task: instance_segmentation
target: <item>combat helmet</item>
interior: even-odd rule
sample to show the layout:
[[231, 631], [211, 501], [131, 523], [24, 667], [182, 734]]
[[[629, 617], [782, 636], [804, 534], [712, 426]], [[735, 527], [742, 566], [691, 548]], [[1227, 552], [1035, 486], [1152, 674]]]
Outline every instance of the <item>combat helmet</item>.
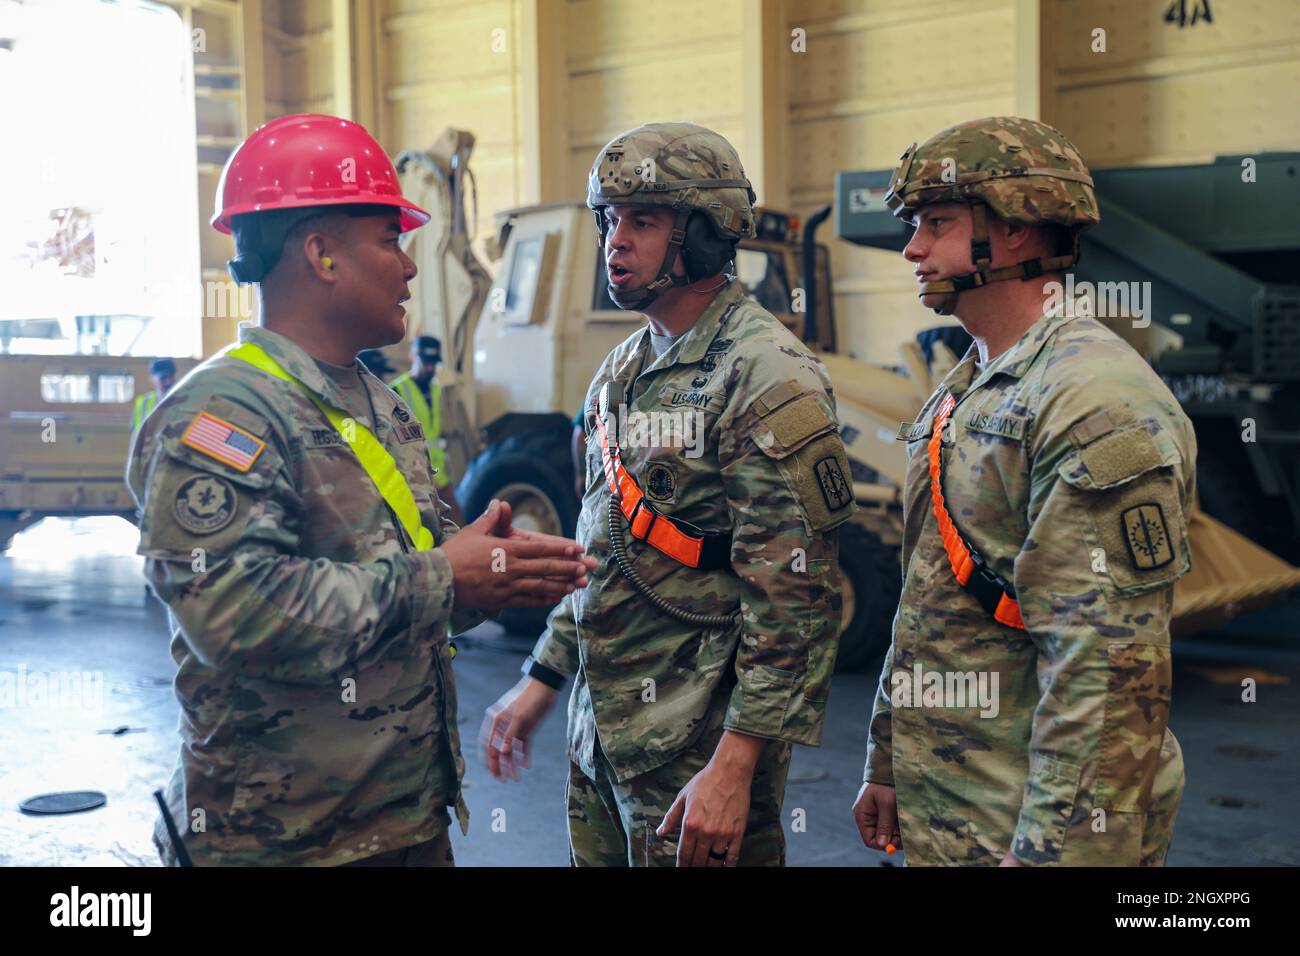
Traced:
[[[668, 207], [676, 211], [670, 241], [656, 279], [643, 288], [624, 291], [611, 285], [607, 292], [621, 309], [641, 310], [670, 286], [680, 286], [718, 273], [734, 258], [737, 241], [754, 233], [754, 192], [733, 146], [720, 134], [694, 123], [648, 123], [619, 135], [602, 148], [590, 170], [586, 202], [595, 214], [600, 243], [603, 248], [608, 225], [604, 209], [617, 205], [647, 205]], [[672, 276], [672, 266], [680, 248], [686, 271], [686, 276]]]
[[[1000, 280], [1026, 279], [1073, 266], [1079, 260], [1079, 234], [1101, 220], [1091, 177], [1077, 149], [1061, 132], [1038, 121], [1010, 116], [998, 116], [968, 121], [943, 130], [918, 146], [914, 142], [902, 155], [884, 200], [896, 216], [912, 223], [919, 208], [932, 203], [957, 202], [972, 206], [972, 258], [977, 270], [921, 285], [920, 296], [946, 292], [936, 312], [945, 315], [953, 313], [960, 292]], [[1069, 229], [1073, 247], [1069, 254], [1026, 260], [1001, 269], [990, 269], [991, 253], [987, 222], [988, 210], [1008, 221], [1031, 224], [1056, 223]]]

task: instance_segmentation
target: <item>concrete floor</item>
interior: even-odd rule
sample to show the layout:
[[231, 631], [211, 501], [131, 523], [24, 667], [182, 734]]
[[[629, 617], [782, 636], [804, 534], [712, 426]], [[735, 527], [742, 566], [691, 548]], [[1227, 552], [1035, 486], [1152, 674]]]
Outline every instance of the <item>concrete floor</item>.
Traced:
[[[169, 777], [178, 744], [165, 612], [143, 588], [134, 528], [116, 518], [47, 521], [18, 537], [12, 550], [0, 558], [0, 671], [102, 673], [102, 684], [86, 683], [77, 699], [4, 708], [0, 715], [0, 865], [157, 865], [150, 837], [156, 810], [150, 794]], [[1300, 784], [1300, 694], [1300, 603], [1239, 620], [1227, 633], [1181, 641], [1177, 645], [1172, 724], [1184, 748], [1188, 780], [1170, 859], [1172, 865], [1300, 865], [1300, 824], [1292, 808]], [[484, 708], [517, 679], [519, 663], [532, 642], [505, 634], [488, 624], [463, 641], [456, 665], [467, 759], [466, 797], [474, 816], [469, 837], [453, 834], [460, 865], [565, 866], [563, 714], [559, 707], [542, 728], [531, 771], [517, 783], [503, 784], [490, 779], [474, 746]], [[900, 862], [862, 847], [848, 812], [859, 785], [874, 676], [855, 674], [836, 676], [822, 748], [796, 748], [785, 804], [789, 863], [804, 866], [870, 866]], [[19, 812], [18, 803], [34, 793], [92, 788], [108, 795], [106, 807], [65, 817], [33, 817]], [[1239, 669], [1273, 675], [1259, 681], [1257, 703], [1241, 702]], [[789, 832], [795, 809], [805, 810], [806, 831]], [[495, 809], [505, 810], [506, 832], [494, 832], [491, 825]]]

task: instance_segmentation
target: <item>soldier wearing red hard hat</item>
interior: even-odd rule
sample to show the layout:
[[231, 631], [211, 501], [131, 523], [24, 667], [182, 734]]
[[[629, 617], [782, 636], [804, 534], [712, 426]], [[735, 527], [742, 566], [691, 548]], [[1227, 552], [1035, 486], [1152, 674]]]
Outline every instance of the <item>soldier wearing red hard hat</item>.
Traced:
[[259, 284], [260, 325], [240, 327], [239, 341], [196, 368], [163, 400], [134, 437], [127, 478], [138, 508], [146, 578], [170, 612], [183, 745], [154, 838], [165, 862], [207, 864], [333, 865], [348, 864], [450, 865], [449, 809], [466, 824], [450, 636], [482, 620], [482, 611], [509, 606], [549, 606], [585, 582], [591, 562], [572, 541], [513, 530], [508, 504], [498, 503], [461, 531], [438, 499], [421, 426], [397, 396], [355, 359], [360, 350], [393, 344], [406, 336], [404, 302], [417, 269], [398, 241], [430, 216], [402, 196], [394, 167], [378, 143], [358, 124], [325, 115], [294, 115], [262, 125], [232, 155], [221, 177], [213, 226], [236, 240], [229, 270], [237, 282]]

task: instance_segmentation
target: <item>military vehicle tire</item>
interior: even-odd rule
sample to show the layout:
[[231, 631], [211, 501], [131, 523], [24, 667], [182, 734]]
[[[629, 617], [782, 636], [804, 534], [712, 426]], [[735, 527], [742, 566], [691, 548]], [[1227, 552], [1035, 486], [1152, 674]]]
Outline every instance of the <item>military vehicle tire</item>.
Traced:
[[839, 565], [842, 586], [843, 620], [835, 672], [867, 670], [878, 672], [890, 644], [893, 618], [897, 607], [901, 585], [898, 548], [883, 543], [878, 535], [860, 524], [849, 522], [839, 527]]
[[[571, 537], [576, 525], [578, 503], [573, 494], [573, 470], [568, 429], [549, 428], [517, 433], [489, 447], [473, 461], [457, 488], [457, 496], [468, 521], [480, 516], [494, 497], [508, 502], [512, 505], [514, 526], [524, 529]], [[510, 633], [538, 635], [543, 630], [550, 609], [538, 608], [503, 609], [497, 620]]]

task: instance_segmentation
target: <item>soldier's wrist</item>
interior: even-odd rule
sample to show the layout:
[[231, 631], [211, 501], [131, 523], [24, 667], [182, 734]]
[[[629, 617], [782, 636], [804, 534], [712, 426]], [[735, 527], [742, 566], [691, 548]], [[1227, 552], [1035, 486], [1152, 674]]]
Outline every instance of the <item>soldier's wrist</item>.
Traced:
[[529, 655], [524, 661], [520, 671], [527, 676], [541, 683], [554, 691], [558, 691], [563, 688], [566, 679], [566, 675], [536, 660], [533, 656]]
[[752, 774], [766, 744], [766, 739], [739, 731], [726, 728], [710, 761], [726, 771]]
[[412, 608], [413, 625], [420, 630], [428, 629], [447, 619], [454, 612], [463, 610], [463, 605], [455, 601], [454, 575], [452, 565], [442, 548], [406, 554], [406, 559], [412, 570], [413, 603]]

